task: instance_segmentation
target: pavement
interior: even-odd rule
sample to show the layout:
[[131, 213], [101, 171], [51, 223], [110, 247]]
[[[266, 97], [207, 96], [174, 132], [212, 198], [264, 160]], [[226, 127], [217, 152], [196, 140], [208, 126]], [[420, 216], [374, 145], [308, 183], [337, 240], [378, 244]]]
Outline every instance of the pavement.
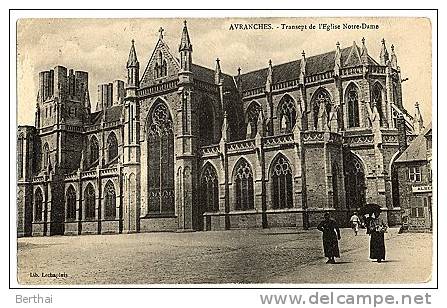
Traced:
[[280, 229], [214, 231], [183, 233], [150, 233], [110, 235], [62, 236], [22, 238], [18, 239], [17, 274], [19, 283], [30, 285], [64, 284], [75, 285], [104, 284], [175, 284], [280, 283], [294, 284], [315, 283], [418, 283], [430, 281], [432, 266], [432, 233], [412, 233], [398, 234], [398, 229], [391, 228], [385, 236], [387, 256], [385, 262], [379, 264], [368, 259], [369, 251], [369, 237], [362, 229], [357, 237], [351, 229], [342, 229], [340, 245], [341, 257], [336, 264], [325, 264], [322, 248], [321, 233], [316, 230]]

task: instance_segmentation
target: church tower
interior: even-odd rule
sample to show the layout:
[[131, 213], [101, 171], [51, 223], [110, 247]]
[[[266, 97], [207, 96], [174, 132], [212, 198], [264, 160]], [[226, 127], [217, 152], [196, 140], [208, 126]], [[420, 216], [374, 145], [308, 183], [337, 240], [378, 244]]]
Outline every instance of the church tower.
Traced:
[[139, 227], [140, 203], [141, 198], [140, 193], [140, 144], [139, 139], [140, 121], [139, 116], [140, 112], [137, 91], [139, 88], [139, 64], [133, 39], [126, 67], [128, 72], [127, 79], [127, 83], [125, 88], [126, 94], [124, 102], [124, 130], [123, 181], [124, 199], [123, 214], [123, 232], [128, 233], [139, 232]]

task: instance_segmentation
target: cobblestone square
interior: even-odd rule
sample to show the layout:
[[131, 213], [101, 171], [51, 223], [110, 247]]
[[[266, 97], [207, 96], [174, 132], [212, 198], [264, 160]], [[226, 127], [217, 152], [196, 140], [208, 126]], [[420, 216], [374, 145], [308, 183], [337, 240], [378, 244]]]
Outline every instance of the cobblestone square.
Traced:
[[362, 229], [357, 237], [351, 229], [342, 229], [342, 239], [340, 243], [341, 257], [338, 264], [332, 265], [325, 264], [322, 249], [321, 234], [318, 230], [274, 229], [246, 230], [213, 232], [169, 233], [144, 233], [124, 235], [63, 236], [20, 238], [18, 242], [18, 279], [20, 284], [67, 284], [71, 285], [92, 284], [185, 284], [208, 283], [216, 284], [229, 283], [383, 283], [415, 283], [426, 282], [431, 279], [432, 263], [432, 233], [414, 233], [398, 234], [398, 229], [390, 229], [385, 238], [387, 259], [384, 263], [378, 264], [368, 259], [369, 250], [369, 238]]

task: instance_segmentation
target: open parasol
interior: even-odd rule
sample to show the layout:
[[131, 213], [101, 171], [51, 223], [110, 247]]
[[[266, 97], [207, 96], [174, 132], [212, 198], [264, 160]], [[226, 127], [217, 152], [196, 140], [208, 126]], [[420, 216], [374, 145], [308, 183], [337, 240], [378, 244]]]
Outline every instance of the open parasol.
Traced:
[[379, 212], [380, 214], [381, 209], [380, 205], [373, 203], [369, 203], [364, 205], [360, 208], [359, 213], [361, 216], [370, 215], [370, 216], [374, 213], [375, 213]]

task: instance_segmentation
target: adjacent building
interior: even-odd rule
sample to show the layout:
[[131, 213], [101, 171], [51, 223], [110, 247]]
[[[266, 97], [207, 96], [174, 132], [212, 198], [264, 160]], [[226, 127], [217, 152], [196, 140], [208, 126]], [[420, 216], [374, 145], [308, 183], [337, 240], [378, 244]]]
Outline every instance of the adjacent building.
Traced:
[[398, 179], [399, 201], [402, 212], [402, 230], [407, 231], [432, 231], [433, 226], [432, 199], [433, 194], [432, 189], [432, 126], [431, 123], [428, 127], [419, 131], [420, 134], [414, 139], [396, 161], [396, 165], [398, 172]]

